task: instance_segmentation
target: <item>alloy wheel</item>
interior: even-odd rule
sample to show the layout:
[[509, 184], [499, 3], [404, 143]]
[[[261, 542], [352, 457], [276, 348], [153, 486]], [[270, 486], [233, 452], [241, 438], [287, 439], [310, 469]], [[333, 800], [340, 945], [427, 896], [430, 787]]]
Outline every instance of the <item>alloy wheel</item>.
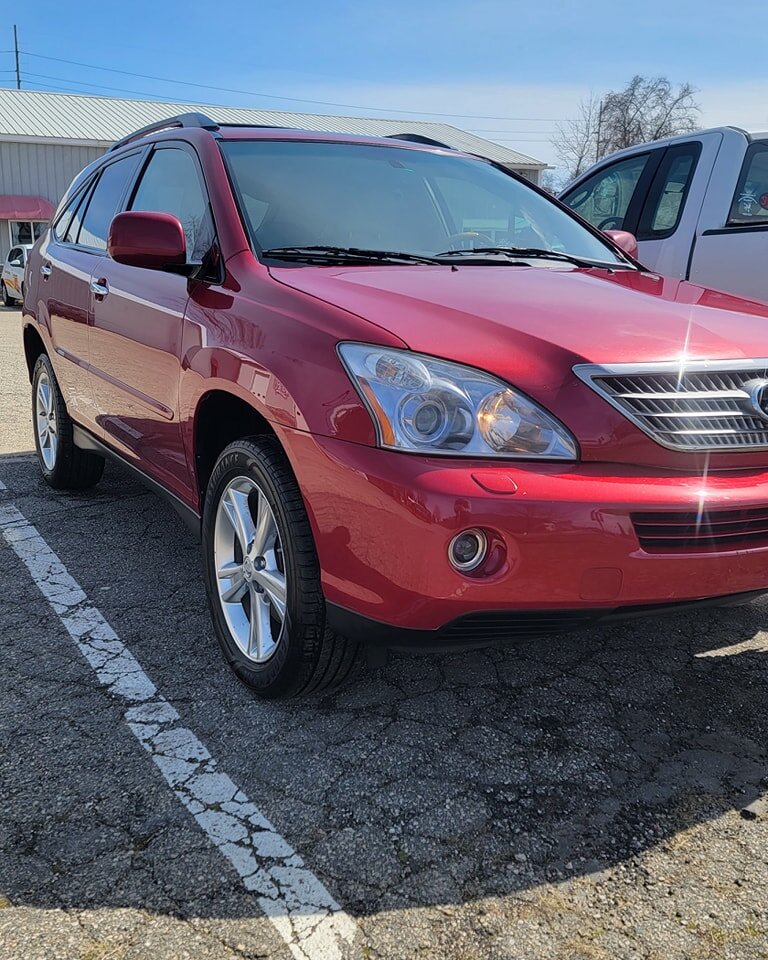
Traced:
[[58, 426], [53, 389], [47, 373], [43, 371], [38, 378], [37, 384], [35, 410], [35, 426], [41, 457], [46, 468], [49, 472], [54, 469], [57, 457], [59, 440], [58, 435]]
[[264, 663], [272, 657], [280, 642], [285, 624], [288, 588], [282, 545], [274, 513], [263, 491], [255, 481], [241, 475], [228, 483], [217, 505], [214, 532], [214, 559], [219, 600], [228, 628], [237, 646], [248, 659], [256, 663]]

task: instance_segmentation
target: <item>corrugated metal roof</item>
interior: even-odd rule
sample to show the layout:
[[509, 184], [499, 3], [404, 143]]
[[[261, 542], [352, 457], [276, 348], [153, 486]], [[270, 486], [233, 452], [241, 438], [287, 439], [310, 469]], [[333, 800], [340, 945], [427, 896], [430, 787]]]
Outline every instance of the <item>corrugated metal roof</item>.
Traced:
[[143, 126], [176, 114], [194, 111], [202, 112], [219, 122], [260, 124], [321, 131], [378, 136], [405, 133], [420, 134], [467, 152], [479, 154], [506, 165], [521, 168], [546, 168], [545, 163], [444, 123], [366, 118], [283, 112], [219, 106], [124, 99], [0, 88], [0, 137], [59, 138], [108, 144]]

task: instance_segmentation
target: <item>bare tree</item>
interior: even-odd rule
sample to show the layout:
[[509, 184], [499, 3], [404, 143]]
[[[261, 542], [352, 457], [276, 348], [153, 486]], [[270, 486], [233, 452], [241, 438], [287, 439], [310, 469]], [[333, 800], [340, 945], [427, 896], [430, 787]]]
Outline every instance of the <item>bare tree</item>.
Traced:
[[621, 91], [610, 91], [598, 101], [594, 94], [579, 104], [579, 117], [575, 120], [559, 125], [553, 138], [553, 143], [560, 159], [572, 179], [579, 174], [590, 164], [610, 153], [637, 144], [692, 131], [697, 128], [700, 109], [695, 100], [695, 90], [690, 84], [684, 83], [675, 88], [666, 77], [649, 78], [636, 75]]
[[569, 179], [576, 177], [598, 158], [597, 150], [600, 102], [592, 92], [588, 98], [579, 102], [578, 117], [558, 125], [552, 139], [553, 145], [562, 164], [567, 170]]

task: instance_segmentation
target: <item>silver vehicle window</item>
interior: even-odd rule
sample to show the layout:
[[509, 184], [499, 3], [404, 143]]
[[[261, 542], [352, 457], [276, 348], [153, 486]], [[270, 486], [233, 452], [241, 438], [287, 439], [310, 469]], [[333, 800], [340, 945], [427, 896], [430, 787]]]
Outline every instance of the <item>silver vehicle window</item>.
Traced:
[[728, 220], [728, 226], [738, 226], [768, 223], [768, 142], [760, 141], [753, 144], [748, 148], [732, 202]]
[[604, 229], [622, 229], [627, 212], [650, 155], [646, 153], [627, 158], [602, 169], [579, 185], [576, 189], [562, 198], [565, 203], [597, 228]]

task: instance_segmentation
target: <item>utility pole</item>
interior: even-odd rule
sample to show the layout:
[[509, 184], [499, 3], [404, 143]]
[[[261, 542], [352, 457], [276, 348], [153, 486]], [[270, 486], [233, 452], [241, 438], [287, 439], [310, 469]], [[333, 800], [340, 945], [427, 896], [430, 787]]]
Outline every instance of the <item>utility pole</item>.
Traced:
[[13, 31], [14, 33], [15, 67], [16, 77], [16, 89], [21, 89], [20, 57], [19, 52], [17, 27], [14, 23]]

